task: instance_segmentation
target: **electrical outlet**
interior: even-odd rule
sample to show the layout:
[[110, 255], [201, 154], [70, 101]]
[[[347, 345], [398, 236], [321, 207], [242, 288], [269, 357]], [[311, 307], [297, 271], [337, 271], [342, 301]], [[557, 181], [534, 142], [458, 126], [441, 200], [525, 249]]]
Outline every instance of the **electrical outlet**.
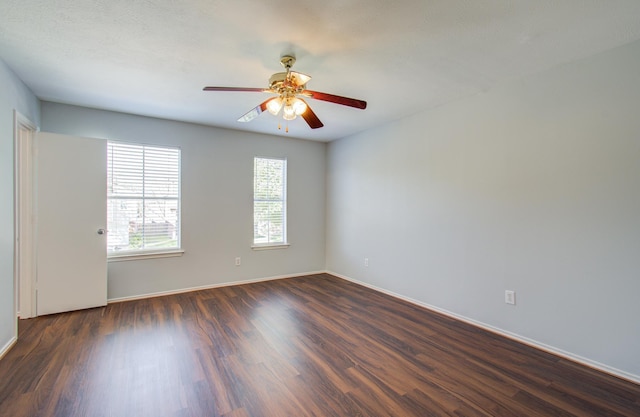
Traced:
[[236, 257], [235, 260], [235, 266], [240, 266], [241, 264], [241, 257]]
[[367, 267], [369, 266], [369, 258], [364, 258], [364, 266]]
[[516, 304], [515, 295], [515, 291], [509, 290], [505, 290], [505, 303], [508, 304], [514, 305]]

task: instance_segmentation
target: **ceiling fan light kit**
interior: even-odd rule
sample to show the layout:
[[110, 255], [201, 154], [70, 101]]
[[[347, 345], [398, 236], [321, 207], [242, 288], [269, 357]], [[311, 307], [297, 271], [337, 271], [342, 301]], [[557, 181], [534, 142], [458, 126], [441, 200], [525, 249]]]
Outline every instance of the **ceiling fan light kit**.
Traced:
[[265, 92], [277, 95], [260, 104], [239, 118], [238, 122], [248, 122], [254, 119], [266, 110], [276, 117], [282, 109], [282, 118], [287, 121], [294, 120], [298, 116], [302, 117], [313, 130], [324, 126], [304, 99], [299, 96], [320, 100], [360, 109], [365, 109], [367, 104], [365, 101], [313, 91], [306, 89], [307, 82], [312, 78], [308, 75], [292, 71], [291, 68], [295, 62], [295, 57], [286, 55], [279, 60], [286, 71], [273, 74], [269, 80], [269, 88], [264, 89], [258, 88], [230, 87], [204, 87], [203, 91], [244, 92]]

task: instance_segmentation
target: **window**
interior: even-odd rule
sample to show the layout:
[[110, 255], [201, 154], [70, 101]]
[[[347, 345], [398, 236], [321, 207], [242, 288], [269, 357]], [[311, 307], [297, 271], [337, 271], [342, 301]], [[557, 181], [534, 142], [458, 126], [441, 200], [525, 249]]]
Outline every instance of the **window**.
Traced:
[[276, 159], [255, 157], [254, 162], [254, 246], [276, 246], [287, 245], [286, 224], [286, 159]]
[[135, 253], [161, 252], [180, 248], [180, 149], [155, 146], [148, 146], [108, 141], [107, 149], [107, 194], [107, 224], [108, 230], [107, 239], [108, 255]]

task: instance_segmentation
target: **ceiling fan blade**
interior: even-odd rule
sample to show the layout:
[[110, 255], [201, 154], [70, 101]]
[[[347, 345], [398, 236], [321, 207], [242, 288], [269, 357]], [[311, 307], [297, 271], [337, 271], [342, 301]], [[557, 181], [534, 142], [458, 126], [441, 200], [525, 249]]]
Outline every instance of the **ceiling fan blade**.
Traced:
[[303, 94], [307, 94], [310, 97], [315, 99], [334, 103], [352, 107], [360, 109], [365, 109], [367, 105], [366, 101], [350, 98], [309, 90], [305, 90]]
[[271, 97], [273, 98], [268, 99], [246, 113], [238, 119], [238, 122], [248, 122], [254, 119], [267, 109], [267, 104], [272, 100], [276, 99], [276, 97]]
[[211, 91], [234, 92], [261, 92], [268, 91], [268, 90], [261, 88], [255, 88], [233, 87], [212, 87], [208, 86], [203, 88], [203, 91]]
[[312, 77], [308, 75], [293, 71], [290, 71], [289, 75], [291, 79], [296, 86], [301, 86], [305, 85], [308, 81], [310, 81]]
[[309, 105], [304, 100], [300, 99], [302, 101], [307, 105], [305, 112], [302, 113], [301, 116], [307, 123], [310, 127], [311, 129], [315, 129], [320, 128], [324, 126], [317, 116], [313, 111]]

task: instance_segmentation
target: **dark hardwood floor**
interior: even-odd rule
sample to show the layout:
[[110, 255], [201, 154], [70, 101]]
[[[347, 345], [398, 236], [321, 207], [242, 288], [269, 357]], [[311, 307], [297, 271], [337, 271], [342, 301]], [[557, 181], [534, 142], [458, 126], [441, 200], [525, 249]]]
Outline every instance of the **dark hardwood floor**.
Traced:
[[329, 275], [316, 275], [112, 304], [105, 307], [20, 321], [20, 340], [0, 362], [0, 416], [153, 416], [260, 416], [550, 416], [640, 416], [640, 386], [582, 366]]

